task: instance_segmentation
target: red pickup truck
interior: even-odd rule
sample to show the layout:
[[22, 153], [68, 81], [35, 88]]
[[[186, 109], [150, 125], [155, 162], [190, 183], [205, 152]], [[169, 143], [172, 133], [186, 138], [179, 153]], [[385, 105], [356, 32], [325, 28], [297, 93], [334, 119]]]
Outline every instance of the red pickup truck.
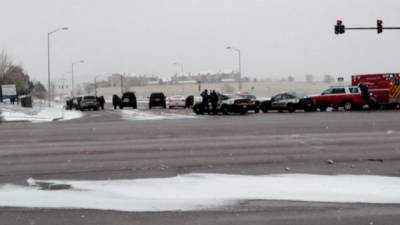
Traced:
[[332, 107], [335, 109], [342, 107], [347, 111], [355, 109], [361, 109], [365, 105], [367, 105], [369, 100], [364, 97], [359, 87], [355, 86], [351, 86], [349, 87], [332, 87], [324, 91], [323, 91], [321, 95], [313, 96], [308, 97], [312, 100], [314, 105], [320, 109], [320, 111], [326, 111], [327, 107]]

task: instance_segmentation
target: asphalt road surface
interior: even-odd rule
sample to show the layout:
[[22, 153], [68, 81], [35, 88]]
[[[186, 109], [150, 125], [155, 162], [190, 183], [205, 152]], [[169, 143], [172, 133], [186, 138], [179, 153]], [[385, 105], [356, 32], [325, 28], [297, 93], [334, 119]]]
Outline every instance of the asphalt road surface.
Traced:
[[[86, 112], [83, 118], [69, 121], [37, 124], [21, 123], [0, 124], [0, 184], [26, 184], [26, 179], [32, 177], [39, 179], [79, 179], [92, 180], [167, 177], [188, 173], [267, 174], [286, 173], [339, 174], [368, 174], [392, 176], [400, 176], [400, 111], [353, 112], [277, 113], [219, 116], [201, 116], [195, 119], [148, 121], [132, 121], [122, 120], [120, 112], [108, 109], [106, 111]], [[0, 225], [54, 225], [91, 224], [95, 225], [160, 224], [228, 224], [232, 225], [255, 224], [364, 224], [369, 225], [386, 224], [400, 224], [400, 205], [318, 203], [275, 201], [248, 201], [236, 206], [205, 211], [187, 212], [135, 213], [89, 210], [4, 208], [0, 208]], [[181, 110], [185, 115], [189, 111]]]

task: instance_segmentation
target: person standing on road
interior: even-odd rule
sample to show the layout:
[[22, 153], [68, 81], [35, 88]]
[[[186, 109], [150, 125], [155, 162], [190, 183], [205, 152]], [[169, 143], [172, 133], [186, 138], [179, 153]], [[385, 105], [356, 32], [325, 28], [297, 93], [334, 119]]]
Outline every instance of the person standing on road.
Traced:
[[101, 109], [104, 110], [105, 100], [103, 96], [99, 96], [101, 97], [98, 97], [99, 104]]
[[218, 100], [218, 96], [216, 92], [215, 91], [214, 89], [212, 92], [211, 90], [210, 98], [212, 109], [212, 113], [215, 115], [217, 115], [217, 110]]
[[206, 89], [201, 93], [202, 101], [202, 105], [204, 112], [208, 112], [206, 113], [210, 114], [209, 103], [209, 97], [210, 97], [208, 93], [208, 90]]
[[119, 105], [119, 100], [120, 102], [118, 95], [116, 95], [114, 94], [112, 99], [112, 103], [114, 108], [114, 110], [116, 110], [118, 105]]

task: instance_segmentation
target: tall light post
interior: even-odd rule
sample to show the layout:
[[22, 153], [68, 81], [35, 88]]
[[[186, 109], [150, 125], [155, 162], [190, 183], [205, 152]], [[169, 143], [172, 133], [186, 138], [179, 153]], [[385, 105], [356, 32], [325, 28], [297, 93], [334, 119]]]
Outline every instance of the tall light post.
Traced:
[[[174, 64], [172, 65], [179, 66], [181, 71], [181, 76], [184, 77], [184, 65], [181, 63], [175, 62], [176, 63], [172, 63]], [[182, 92], [184, 92], [185, 88], [185, 84], [183, 80], [182, 83], [183, 81], [182, 86]]]
[[239, 79], [238, 83], [239, 87], [239, 91], [243, 90], [242, 89], [242, 83], [241, 74], [242, 76], [241, 67], [241, 53], [240, 49], [230, 46], [229, 46], [227, 47], [226, 48], [226, 49], [230, 49], [236, 51], [238, 54], [238, 60], [239, 72], [239, 76], [238, 80]]
[[74, 90], [74, 67], [75, 65], [80, 63], [84, 63], [84, 60], [80, 60], [73, 62], [71, 66], [72, 67], [71, 70], [71, 87], [72, 91], [71, 92], [71, 96], [74, 97], [74, 93], [75, 95]]
[[62, 92], [62, 94], [61, 95], [63, 99], [65, 96], [65, 87], [68, 80], [66, 78], [62, 77], [61, 79], [60, 77]]
[[51, 104], [51, 90], [50, 92], [51, 86], [51, 70], [50, 61], [51, 63], [50, 56], [50, 36], [55, 33], [62, 30], [68, 30], [68, 27], [63, 27], [51, 31], [47, 33], [47, 41], [48, 59], [48, 105], [50, 108]]
[[107, 74], [101, 74], [94, 77], [94, 84], [95, 96], [97, 96], [97, 78], [101, 76], [105, 75]]

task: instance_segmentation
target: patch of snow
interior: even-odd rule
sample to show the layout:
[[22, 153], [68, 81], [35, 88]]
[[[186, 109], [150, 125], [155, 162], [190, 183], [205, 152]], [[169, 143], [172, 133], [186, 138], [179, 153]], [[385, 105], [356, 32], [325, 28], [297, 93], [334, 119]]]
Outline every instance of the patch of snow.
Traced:
[[[242, 201], [253, 200], [276, 200], [321, 202], [354, 203], [400, 204], [400, 178], [394, 177], [359, 175], [322, 175], [290, 174], [255, 176], [212, 174], [190, 174], [169, 178], [162, 178], [127, 180], [85, 181], [39, 180], [29, 179], [28, 183], [32, 186], [0, 185], [0, 207], [56, 208], [73, 208], [107, 210], [140, 212], [147, 211], [185, 211], [207, 209], [238, 204]], [[71, 187], [70, 189], [60, 190], [42, 190], [39, 186], [43, 184], [64, 187]]]
[[57, 120], [67, 120], [76, 119], [81, 117], [84, 115], [80, 112], [76, 111], [68, 111], [64, 109], [62, 105], [57, 104], [53, 104], [52, 107], [43, 107], [43, 106], [31, 108], [24, 108], [14, 105], [13, 106], [9, 105], [3, 105], [3, 103], [0, 107], [1, 111], [1, 118], [3, 121], [10, 122], [26, 121], [31, 122], [49, 122]]
[[159, 112], [160, 113], [152, 112], [148, 111], [148, 112], [136, 110], [122, 110], [122, 119], [129, 120], [169, 120], [186, 119], [190, 119], [199, 118], [193, 115], [185, 115], [173, 113], [169, 113]]

